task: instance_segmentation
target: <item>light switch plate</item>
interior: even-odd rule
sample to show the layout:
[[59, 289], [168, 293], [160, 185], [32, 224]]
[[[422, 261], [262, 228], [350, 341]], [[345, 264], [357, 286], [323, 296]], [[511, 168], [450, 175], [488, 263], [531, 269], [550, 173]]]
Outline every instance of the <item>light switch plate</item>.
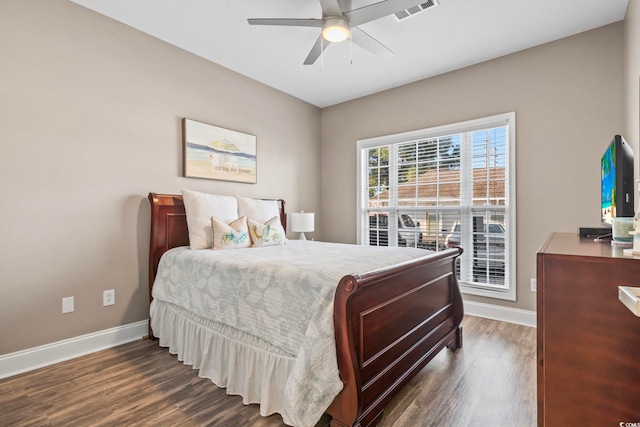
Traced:
[[636, 316], [640, 317], [640, 287], [630, 287], [618, 286], [619, 291], [618, 296], [620, 301]]

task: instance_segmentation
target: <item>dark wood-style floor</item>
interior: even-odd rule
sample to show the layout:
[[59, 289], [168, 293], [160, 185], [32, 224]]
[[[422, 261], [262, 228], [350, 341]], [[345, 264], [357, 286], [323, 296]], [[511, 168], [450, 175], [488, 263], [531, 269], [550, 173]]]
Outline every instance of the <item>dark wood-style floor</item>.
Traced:
[[[157, 341], [142, 340], [6, 379], [0, 381], [0, 426], [258, 426], [284, 426], [280, 416], [260, 417], [257, 405], [244, 406], [240, 397], [227, 395], [207, 379], [198, 378], [197, 372], [184, 365], [158, 345]], [[454, 353], [445, 349], [426, 368], [422, 370], [388, 406], [380, 426], [493, 426], [536, 426], [535, 329], [471, 316], [464, 319], [464, 347]], [[328, 420], [324, 419], [318, 425], [326, 425]]]

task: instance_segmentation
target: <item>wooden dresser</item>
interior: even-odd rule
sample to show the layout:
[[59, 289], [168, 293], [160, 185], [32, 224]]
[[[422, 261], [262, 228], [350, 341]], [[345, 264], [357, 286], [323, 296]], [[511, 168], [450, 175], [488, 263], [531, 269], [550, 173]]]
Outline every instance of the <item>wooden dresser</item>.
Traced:
[[582, 238], [572, 233], [553, 233], [537, 252], [537, 365], [538, 425], [550, 427], [561, 426], [617, 426], [640, 422], [640, 320], [618, 300], [618, 286], [640, 286], [640, 259], [625, 257], [620, 249], [612, 247], [609, 242], [595, 243], [592, 238]]

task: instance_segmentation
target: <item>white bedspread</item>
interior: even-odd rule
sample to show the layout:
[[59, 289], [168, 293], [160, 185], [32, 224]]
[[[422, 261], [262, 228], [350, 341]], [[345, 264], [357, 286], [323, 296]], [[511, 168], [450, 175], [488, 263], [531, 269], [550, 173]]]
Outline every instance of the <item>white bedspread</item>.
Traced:
[[191, 250], [187, 248], [174, 248], [163, 255], [153, 289], [154, 298], [186, 309], [204, 318], [232, 327], [260, 338], [295, 357], [293, 368], [285, 387], [285, 394], [292, 412], [291, 422], [302, 427], [314, 425], [342, 388], [337, 366], [333, 320], [333, 305], [335, 290], [340, 279], [347, 274], [361, 273], [427, 255], [423, 249], [374, 247], [316, 242], [290, 241], [286, 245], [232, 250]]

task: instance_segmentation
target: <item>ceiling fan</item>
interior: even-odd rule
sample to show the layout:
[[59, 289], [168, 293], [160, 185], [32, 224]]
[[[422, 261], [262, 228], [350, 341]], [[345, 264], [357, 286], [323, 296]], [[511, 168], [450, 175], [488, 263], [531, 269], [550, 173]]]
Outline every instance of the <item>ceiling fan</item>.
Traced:
[[361, 25], [412, 7], [420, 3], [420, 0], [386, 0], [352, 10], [351, 6], [352, 0], [319, 0], [322, 10], [322, 19], [296, 19], [282, 18], [248, 19], [249, 25], [265, 25], [311, 27], [321, 28], [322, 31], [304, 62], [305, 66], [314, 64], [324, 49], [332, 43], [338, 43], [351, 37], [352, 42], [374, 54], [385, 59], [392, 57], [395, 53], [358, 27]]

